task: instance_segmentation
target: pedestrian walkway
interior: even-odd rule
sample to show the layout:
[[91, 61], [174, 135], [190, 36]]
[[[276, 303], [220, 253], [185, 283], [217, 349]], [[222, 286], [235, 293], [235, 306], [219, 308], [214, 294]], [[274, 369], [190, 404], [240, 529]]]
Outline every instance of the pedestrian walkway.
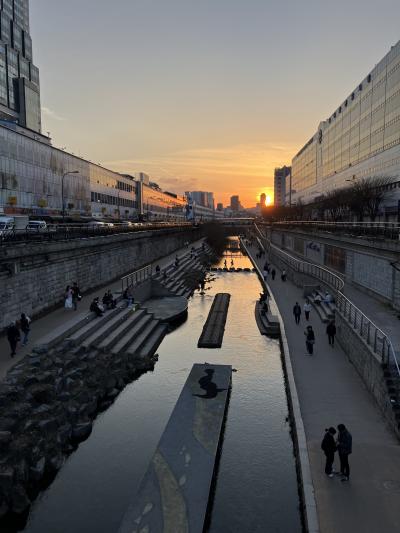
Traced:
[[[299, 325], [294, 324], [293, 307], [296, 301], [303, 305], [304, 301], [302, 290], [289, 281], [282, 282], [279, 269], [275, 266], [277, 273], [275, 280], [269, 278], [268, 284], [283, 317], [305, 430], [321, 533], [394, 533], [400, 531], [400, 445], [393, 433], [387, 426], [379, 409], [353, 366], [336, 342], [333, 349], [327, 342], [326, 325], [321, 322], [315, 310], [311, 310], [310, 321], [316, 336], [313, 356], [306, 355], [305, 337], [303, 333], [307, 324], [303, 312]], [[329, 478], [324, 474], [325, 458], [320, 447], [325, 428], [344, 422], [353, 436], [353, 453], [350, 457], [351, 476], [349, 482], [341, 482], [340, 477]], [[254, 259], [259, 248], [253, 247], [249, 249], [253, 259], [261, 269], [266, 258]], [[339, 469], [339, 458], [335, 456], [335, 469]]]
[[[102, 288], [84, 293], [82, 301], [78, 305], [78, 311], [66, 310], [61, 307], [32, 322], [28, 346], [22, 347], [19, 342], [17, 354], [14, 358], [10, 358], [10, 348], [6, 336], [0, 337], [0, 380], [4, 378], [8, 370], [17, 362], [30, 352], [33, 345], [40, 344], [40, 340], [56, 328], [60, 327], [67, 320], [71, 319], [75, 313], [81, 313], [83, 316], [89, 312], [89, 307], [94, 295], [102, 295], [105, 289], [109, 289], [114, 293], [121, 292], [121, 281], [118, 279]], [[183, 248], [153, 263], [154, 268], [157, 264], [162, 269], [175, 260], [176, 255], [181, 255], [188, 252], [191, 246], [197, 247], [201, 244], [202, 240], [192, 244], [188, 247]], [[79, 286], [79, 279], [77, 281]]]

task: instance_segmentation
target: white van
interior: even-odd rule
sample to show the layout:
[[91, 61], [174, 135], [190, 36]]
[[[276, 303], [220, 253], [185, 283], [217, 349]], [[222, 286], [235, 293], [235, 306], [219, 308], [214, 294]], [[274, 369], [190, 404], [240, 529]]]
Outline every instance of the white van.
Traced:
[[26, 231], [30, 233], [35, 232], [35, 233], [42, 232], [47, 230], [47, 226], [46, 222], [42, 221], [35, 221], [31, 220], [26, 227]]
[[14, 219], [9, 217], [0, 216], [0, 237], [6, 237], [13, 234], [14, 232], [15, 226]]

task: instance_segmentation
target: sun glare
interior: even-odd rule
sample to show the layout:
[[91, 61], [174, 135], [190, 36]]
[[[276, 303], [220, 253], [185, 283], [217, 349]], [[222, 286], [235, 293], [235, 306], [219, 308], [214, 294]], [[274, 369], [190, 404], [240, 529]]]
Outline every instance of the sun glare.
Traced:
[[267, 195], [266, 199], [266, 203], [267, 207], [269, 205], [271, 205], [272, 201], [271, 196]]

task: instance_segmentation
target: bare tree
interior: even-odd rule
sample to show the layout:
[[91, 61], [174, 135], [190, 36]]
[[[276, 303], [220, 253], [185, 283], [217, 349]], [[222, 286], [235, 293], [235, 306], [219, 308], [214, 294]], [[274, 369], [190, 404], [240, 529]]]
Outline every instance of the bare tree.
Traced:
[[388, 185], [393, 182], [393, 178], [388, 176], [383, 176], [379, 177], [372, 177], [366, 180], [365, 181], [367, 192], [365, 199], [365, 213], [369, 217], [371, 221], [375, 221], [378, 215], [386, 193]]

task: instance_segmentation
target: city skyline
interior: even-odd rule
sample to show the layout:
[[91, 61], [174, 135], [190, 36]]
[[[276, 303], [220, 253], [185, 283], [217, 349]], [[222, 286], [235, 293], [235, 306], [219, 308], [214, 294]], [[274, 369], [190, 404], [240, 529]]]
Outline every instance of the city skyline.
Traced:
[[[164, 188], [180, 193], [186, 190], [214, 190], [216, 200], [227, 204], [233, 191], [237, 192], [246, 208], [254, 206], [262, 192], [273, 196], [273, 168], [288, 164], [317, 126], [321, 116], [328, 116], [346, 92], [351, 91], [361, 78], [397, 41], [396, 13], [400, 14], [400, 6], [388, 1], [378, 9], [372, 2], [362, 2], [366, 15], [362, 25], [357, 26], [360, 2], [346, 8], [346, 21], [338, 19], [335, 42], [327, 41], [321, 21], [334, 18], [342, 6], [321, 6], [313, 2], [301, 9], [290, 1], [278, 6], [256, 1], [247, 4], [236, 2], [226, 11], [223, 5], [182, 6], [178, 1], [167, 8], [156, 2], [146, 6], [138, 2], [120, 2], [118, 13], [111, 13], [107, 2], [96, 2], [96, 16], [92, 17], [94, 3], [87, 1], [83, 7], [74, 0], [66, 7], [42, 0], [31, 6], [31, 25], [36, 63], [41, 70], [42, 83], [43, 131], [50, 131], [56, 145], [122, 172], [146, 171]], [[287, 8], [293, 16], [288, 20], [283, 33], [291, 36], [277, 45], [275, 23]], [[119, 29], [105, 41], [101, 36], [107, 20], [114, 25], [118, 19]], [[387, 21], [384, 6], [391, 7], [393, 16]], [[69, 22], [64, 27], [55, 24], [61, 17]], [[374, 42], [367, 42], [365, 36], [374, 31]], [[378, 31], [380, 17], [386, 22]], [[195, 21], [203, 30], [194, 29]], [[49, 48], [50, 41], [58, 45]], [[69, 75], [61, 75], [64, 68]]]

